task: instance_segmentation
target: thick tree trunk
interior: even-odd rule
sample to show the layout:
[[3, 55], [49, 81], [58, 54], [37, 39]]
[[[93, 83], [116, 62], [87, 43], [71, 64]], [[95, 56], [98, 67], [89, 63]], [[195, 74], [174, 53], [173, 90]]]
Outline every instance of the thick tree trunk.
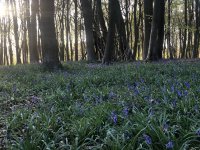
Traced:
[[30, 63], [35, 63], [39, 62], [39, 56], [37, 44], [37, 29], [36, 20], [36, 16], [39, 10], [38, 11], [39, 5], [39, 1], [37, 0], [32, 0], [31, 5], [31, 15], [29, 21], [28, 19], [29, 29], [29, 42], [30, 58]]
[[86, 44], [87, 58], [89, 62], [93, 62], [96, 61], [96, 58], [94, 50], [94, 43], [93, 26], [93, 17], [92, 6], [89, 0], [82, 0], [80, 1], [81, 3], [82, 11], [84, 20], [86, 36]]
[[101, 5], [101, 0], [97, 0], [96, 6], [97, 12], [97, 16], [99, 20], [100, 26], [103, 33], [103, 37], [105, 43], [106, 42], [107, 32], [107, 30], [105, 22], [103, 15], [102, 4]]
[[54, 0], [43, 0], [41, 1], [40, 2], [41, 18], [40, 27], [41, 31], [41, 35], [43, 54], [43, 64], [49, 69], [56, 69], [61, 68], [61, 64], [59, 61], [58, 53], [59, 51], [58, 47], [58, 43], [56, 39], [55, 27], [54, 20]]
[[163, 43], [164, 37], [164, 20], [165, 4], [165, 0], [155, 0], [154, 3], [153, 19], [152, 23], [151, 34], [149, 43], [149, 47], [147, 60], [155, 61], [162, 58]]
[[114, 50], [114, 44], [115, 28], [116, 12], [115, 13], [116, 4], [116, 0], [109, 0], [109, 26], [106, 45], [104, 56], [103, 58], [103, 62], [101, 62], [108, 65], [111, 62], [112, 58], [112, 54]]

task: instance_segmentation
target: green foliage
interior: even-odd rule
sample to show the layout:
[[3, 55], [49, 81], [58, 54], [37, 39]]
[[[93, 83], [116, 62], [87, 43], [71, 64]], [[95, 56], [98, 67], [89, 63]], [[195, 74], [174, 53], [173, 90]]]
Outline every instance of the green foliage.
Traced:
[[59, 149], [110, 149], [114, 150], [123, 149], [146, 149], [159, 150], [173, 147], [172, 149], [196, 149], [200, 148], [200, 119], [199, 115], [200, 101], [200, 63], [163, 63], [145, 64], [139, 62], [137, 63], [116, 64], [111, 66], [102, 66], [97, 64], [75, 63], [64, 64], [64, 70], [59, 72], [44, 72], [40, 66], [33, 65], [10, 67], [5, 67], [0, 69], [0, 95], [0, 107], [5, 103], [10, 104], [2, 109], [1, 116], [6, 114], [7, 140], [8, 149]]

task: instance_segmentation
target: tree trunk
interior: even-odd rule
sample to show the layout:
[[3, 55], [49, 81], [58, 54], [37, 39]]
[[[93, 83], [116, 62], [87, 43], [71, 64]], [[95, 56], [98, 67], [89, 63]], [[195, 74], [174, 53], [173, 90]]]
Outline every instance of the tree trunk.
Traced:
[[64, 33], [64, 20], [65, 6], [65, 0], [62, 0], [61, 6], [61, 10], [60, 25], [60, 61], [64, 61], [64, 52], [65, 48]]
[[21, 57], [19, 44], [19, 40], [18, 25], [17, 14], [16, 5], [16, 1], [14, 0], [10, 0], [10, 1], [12, 8], [13, 21], [14, 27], [14, 36], [16, 48], [16, 58], [17, 64], [21, 64]]
[[143, 59], [146, 59], [147, 58], [149, 45], [151, 30], [151, 26], [153, 11], [153, 0], [144, 0], [144, 15], [145, 31], [144, 44], [144, 48]]
[[36, 16], [39, 10], [38, 9], [39, 5], [39, 1], [37, 0], [32, 0], [31, 5], [31, 15], [29, 21], [28, 19], [29, 29], [29, 42], [30, 58], [30, 63], [35, 63], [39, 62], [39, 57], [37, 45], [37, 29], [36, 20]]
[[102, 63], [107, 64], [107, 65], [111, 62], [112, 58], [112, 54], [114, 50], [114, 44], [115, 28], [116, 12], [115, 13], [116, 4], [116, 0], [109, 0], [109, 26], [107, 38], [105, 51]]
[[74, 5], [75, 9], [75, 17], [74, 15], [75, 22], [74, 20], [75, 24], [75, 61], [78, 61], [78, 0], [74, 0], [75, 7]]
[[40, 1], [41, 19], [40, 27], [41, 31], [41, 35], [43, 54], [43, 63], [48, 69], [52, 70], [57, 69], [62, 67], [60, 62], [59, 61], [58, 52], [59, 54], [58, 43], [56, 39], [55, 27], [54, 20], [54, 0], [42, 0]]
[[168, 50], [170, 54], [170, 59], [173, 59], [172, 49], [171, 44], [171, 31], [170, 33], [171, 29], [171, 6], [172, 0], [168, 0], [168, 22], [167, 26], [168, 24], [167, 33], [168, 31], [167, 36], [167, 40]]
[[196, 30], [194, 34], [194, 47], [193, 54], [193, 58], [198, 58], [199, 54], [198, 47], [199, 49], [199, 40], [200, 42], [199, 35], [200, 21], [200, 4], [199, 0], [195, 0], [195, 26]]
[[149, 43], [149, 47], [147, 60], [155, 61], [162, 58], [163, 43], [164, 37], [164, 22], [165, 4], [165, 0], [155, 0], [154, 3], [153, 19], [152, 23], [150, 39]]
[[89, 0], [80, 0], [82, 9], [83, 16], [84, 20], [86, 36], [86, 45], [87, 57], [89, 62], [93, 62], [96, 61], [96, 58], [94, 50], [94, 43], [93, 26], [93, 17], [92, 6]]

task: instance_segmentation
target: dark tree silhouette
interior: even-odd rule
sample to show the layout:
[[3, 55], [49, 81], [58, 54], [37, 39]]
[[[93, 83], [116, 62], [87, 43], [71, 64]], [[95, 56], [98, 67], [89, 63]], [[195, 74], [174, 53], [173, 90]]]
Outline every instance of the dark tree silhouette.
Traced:
[[43, 53], [43, 64], [49, 69], [56, 69], [61, 68], [61, 64], [59, 60], [58, 53], [59, 53], [58, 44], [56, 37], [54, 19], [54, 0], [41, 0], [40, 3], [41, 18], [40, 23], [41, 36]]

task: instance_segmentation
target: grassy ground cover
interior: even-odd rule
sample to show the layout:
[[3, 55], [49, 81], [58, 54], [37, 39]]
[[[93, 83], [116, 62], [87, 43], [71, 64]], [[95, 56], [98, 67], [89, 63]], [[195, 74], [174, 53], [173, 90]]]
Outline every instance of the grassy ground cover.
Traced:
[[115, 150], [122, 149], [127, 150], [131, 149], [144, 150], [159, 150], [172, 149], [176, 150], [191, 149], [200, 149], [200, 62], [195, 62], [139, 63], [130, 63], [116, 64], [109, 66], [103, 66], [95, 64], [77, 63], [70, 63], [64, 64], [64, 71], [50, 72], [43, 71], [41, 67], [36, 65], [29, 65], [6, 67], [0, 67], [0, 124], [1, 136], [8, 149], [22, 149], [26, 150], [51, 149], [55, 149], [59, 150], [64, 149], [96, 149]]

